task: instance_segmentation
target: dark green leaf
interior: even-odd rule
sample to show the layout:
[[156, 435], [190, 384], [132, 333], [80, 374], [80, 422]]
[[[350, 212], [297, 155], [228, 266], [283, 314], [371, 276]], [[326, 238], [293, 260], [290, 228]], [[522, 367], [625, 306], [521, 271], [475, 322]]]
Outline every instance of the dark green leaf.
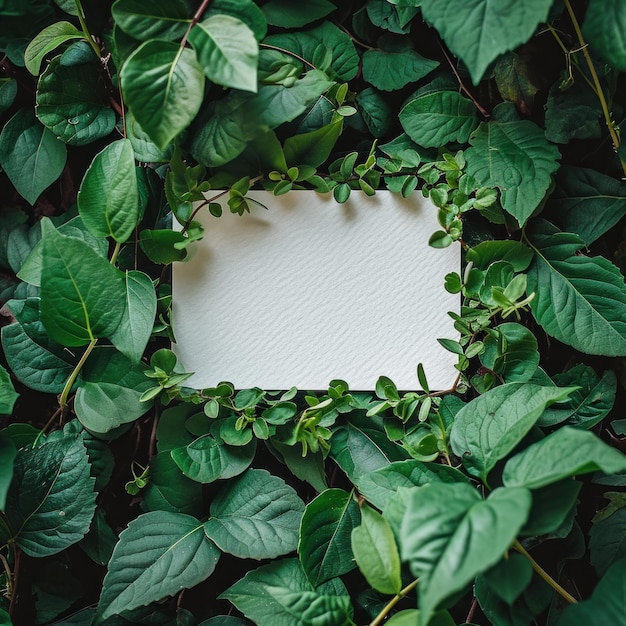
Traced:
[[0, 415], [5, 414], [12, 414], [15, 402], [20, 395], [15, 390], [8, 371], [0, 364]]
[[32, 591], [35, 598], [36, 624], [41, 624], [49, 622], [71, 607], [84, 593], [81, 581], [73, 576], [67, 564], [53, 560], [41, 563], [38, 568], [32, 586]]
[[511, 553], [508, 557], [503, 559], [492, 568], [483, 573], [481, 577], [498, 596], [504, 601], [509, 604], [513, 604], [530, 583], [533, 575], [533, 569], [531, 564], [526, 557], [516, 553]]
[[589, 533], [590, 540], [589, 544], [591, 563], [599, 577], [603, 576], [608, 568], [617, 560], [626, 557], [626, 508], [621, 508], [607, 518], [594, 524]]
[[390, 107], [380, 93], [373, 88], [369, 87], [359, 92], [356, 99], [361, 116], [371, 134], [377, 138], [383, 136], [388, 130], [394, 115]]
[[141, 230], [139, 242], [141, 248], [148, 258], [155, 263], [167, 265], [175, 261], [181, 261], [185, 259], [187, 255], [187, 251], [181, 245], [185, 243], [186, 239], [183, 233], [169, 229], [161, 229], [157, 230]]
[[618, 0], [591, 0], [588, 5], [583, 26], [583, 34], [593, 50], [617, 69], [621, 71], [626, 71], [626, 39], [624, 27], [626, 23], [626, 8], [623, 3]]
[[111, 9], [116, 25], [129, 35], [141, 41], [146, 41], [150, 39], [164, 39], [175, 40], [183, 36], [191, 20], [187, 13], [187, 8], [183, 0], [153, 0], [148, 4], [139, 0], [116, 0]]
[[117, 542], [117, 537], [106, 521], [104, 513], [102, 509], [97, 507], [89, 531], [81, 541], [79, 545], [91, 560], [102, 566], [106, 566], [109, 561], [113, 551], [114, 547]]
[[0, 114], [11, 107], [17, 94], [17, 81], [14, 79], [0, 79]]
[[343, 125], [342, 119], [313, 131], [289, 137], [285, 140], [284, 149], [285, 159], [288, 164], [300, 166], [305, 165], [317, 167], [324, 163], [328, 158], [342, 131]]
[[474, 267], [481, 270], [486, 270], [493, 263], [499, 261], [504, 261], [512, 265], [515, 272], [520, 272], [527, 269], [533, 257], [533, 251], [527, 246], [518, 241], [508, 240], [492, 240], [482, 242], [468, 250], [466, 254], [466, 260], [473, 263]]
[[6, 501], [8, 492], [12, 481], [14, 461], [17, 453], [16, 447], [12, 439], [0, 433], [0, 511], [4, 511], [6, 507]]
[[533, 55], [522, 52], [509, 52], [499, 57], [494, 69], [495, 79], [498, 90], [503, 99], [516, 105], [517, 109], [524, 114], [531, 113], [533, 106], [534, 98], [540, 87], [541, 81], [539, 68], [535, 67]]
[[41, 63], [45, 56], [64, 43], [76, 39], [80, 39], [84, 37], [83, 33], [70, 23], [65, 21], [61, 21], [53, 24], [45, 28], [35, 37], [31, 40], [26, 49], [24, 56], [25, 65], [31, 74], [38, 75]]
[[269, 24], [286, 28], [297, 28], [324, 17], [338, 8], [328, 0], [309, 0], [306, 5], [295, 3], [290, 0], [269, 0], [262, 8], [264, 14]]
[[524, 536], [539, 536], [557, 532], [563, 525], [576, 507], [577, 497], [583, 484], [578, 481], [569, 478], [532, 491], [533, 500], [531, 511], [527, 523], [519, 533]]

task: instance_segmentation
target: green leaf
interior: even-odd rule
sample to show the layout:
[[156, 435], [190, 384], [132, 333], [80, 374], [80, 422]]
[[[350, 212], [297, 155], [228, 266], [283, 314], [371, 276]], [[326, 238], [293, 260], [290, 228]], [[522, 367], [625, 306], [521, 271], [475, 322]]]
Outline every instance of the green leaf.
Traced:
[[30, 109], [21, 109], [4, 126], [0, 135], [0, 166], [20, 194], [32, 205], [46, 188], [52, 184], [60, 175], [65, 165], [67, 153], [65, 145], [48, 129], [39, 123]]
[[117, 26], [130, 36], [141, 41], [156, 39], [176, 40], [182, 37], [191, 21], [187, 12], [187, 7], [183, 0], [153, 0], [148, 4], [139, 0], [117, 0], [110, 9]]
[[35, 624], [49, 623], [72, 606], [83, 595], [84, 591], [81, 581], [73, 576], [68, 565], [60, 561], [51, 560], [40, 563], [31, 584], [31, 592], [35, 599], [34, 605], [36, 612], [36, 619]]
[[350, 548], [350, 536], [353, 529], [358, 525], [360, 517], [359, 508], [352, 494], [341, 489], [327, 489], [306, 505], [300, 527], [298, 549], [298, 554], [302, 568], [311, 584], [315, 587], [333, 578], [351, 571], [355, 566], [352, 552]]
[[546, 20], [553, 0], [530, 0], [514, 3], [502, 12], [502, 7], [495, 5], [488, 0], [428, 0], [421, 3], [423, 18], [436, 28], [452, 52], [463, 60], [468, 68], [474, 84], [478, 84], [489, 65], [501, 54], [517, 47], [528, 40], [534, 32], [538, 24]]
[[44, 229], [43, 244], [43, 264], [41, 280], [41, 319], [52, 340], [67, 346], [82, 346], [97, 338], [110, 337], [118, 326], [124, 311], [125, 290], [122, 274], [85, 244], [76, 239], [59, 234], [51, 225]]
[[533, 569], [529, 560], [521, 554], [511, 553], [508, 557], [503, 559], [492, 568], [483, 573], [481, 577], [489, 586], [497, 596], [507, 603], [512, 605], [523, 592], [530, 583], [533, 575]]
[[153, 230], [141, 230], [139, 243], [142, 250], [151, 261], [155, 263], [167, 265], [175, 261], [181, 261], [185, 259], [187, 255], [187, 251], [181, 245], [185, 243], [186, 239], [184, 234], [179, 231], [174, 231], [169, 228], [165, 229]]
[[43, 557], [58, 553], [81, 539], [88, 531], [95, 509], [94, 479], [90, 477], [90, 471], [87, 453], [82, 438], [73, 436], [31, 448], [20, 449], [15, 460], [13, 480], [7, 498], [6, 515], [16, 543], [30, 557]]
[[12, 413], [15, 402], [19, 396], [14, 387], [9, 372], [0, 364], [0, 415], [4, 414], [8, 415]]
[[447, 483], [464, 482], [468, 480], [465, 475], [458, 470], [446, 465], [432, 462], [424, 462], [412, 459], [404, 461], [397, 461], [374, 471], [360, 476], [357, 480], [357, 484], [359, 491], [368, 501], [379, 509], [384, 510], [389, 500], [396, 492], [399, 487], [409, 487], [420, 486], [436, 482], [443, 482]]
[[626, 508], [620, 508], [607, 518], [600, 521], [594, 524], [589, 532], [589, 536], [590, 540], [589, 545], [591, 563], [599, 577], [605, 574], [606, 570], [617, 560], [626, 557]]
[[495, 81], [500, 94], [504, 100], [514, 103], [517, 109], [524, 114], [532, 112], [535, 96], [540, 87], [539, 70], [536, 66], [534, 57], [522, 49], [519, 53], [509, 52], [499, 57], [494, 69]]
[[525, 436], [549, 405], [565, 399], [575, 388], [545, 387], [531, 383], [509, 383], [495, 388], [474, 399], [463, 407], [455, 417], [450, 436], [450, 444], [455, 454], [463, 459], [464, 464], [470, 474], [486, 482], [487, 476], [499, 460], [505, 458]]
[[125, 242], [136, 227], [139, 217], [139, 198], [133, 148], [129, 139], [121, 139], [111, 143], [95, 156], [83, 179], [78, 196], [79, 213], [88, 230], [97, 237], [111, 237], [121, 243]]
[[338, 578], [323, 584], [314, 590], [301, 569], [297, 559], [280, 560], [248, 572], [245, 577], [237, 582], [220, 595], [219, 599], [228, 599], [248, 618], [257, 624], [272, 624], [276, 626], [347, 626], [351, 623], [352, 609], [349, 595]]
[[[547, 141], [542, 130], [530, 120], [503, 119], [499, 118], [481, 124], [470, 140], [471, 148], [465, 151], [467, 162], [467, 172], [476, 179], [478, 185], [500, 188], [502, 207], [517, 219], [518, 223], [523, 226], [542, 200], [551, 184], [551, 176], [559, 167], [557, 160], [561, 157], [558, 149]], [[496, 107], [501, 113], [513, 105], [506, 103]]]
[[17, 81], [14, 79], [0, 79], [0, 113], [3, 113], [13, 105], [17, 94]]
[[397, 595], [402, 589], [401, 567], [400, 558], [393, 531], [382, 515], [365, 504], [361, 509], [361, 525], [353, 529], [351, 537], [352, 550], [358, 567], [370, 586], [380, 593], [390, 595]]
[[565, 426], [561, 428], [542, 440], [533, 444], [508, 460], [504, 468], [503, 477], [504, 484], [511, 487], [522, 486], [532, 489], [542, 487], [571, 476], [594, 472], [599, 470], [609, 474], [626, 471], [626, 455], [604, 443], [594, 433]]
[[257, 92], [257, 76], [258, 46], [253, 32], [244, 22], [228, 15], [213, 15], [195, 25], [189, 33], [189, 41], [195, 50], [198, 60], [206, 76], [214, 83], [227, 87], [253, 92]]
[[404, 130], [409, 137], [418, 144], [424, 147], [440, 147], [452, 142], [466, 143], [472, 133], [478, 125], [474, 104], [459, 93], [454, 91], [437, 91], [433, 93], [427, 93], [410, 100], [400, 110], [399, 118]]
[[338, 8], [328, 0], [308, 0], [306, 5], [295, 3], [290, 0], [271, 0], [261, 7], [263, 12], [268, 23], [274, 26], [279, 26], [285, 28], [298, 28], [304, 26], [325, 16]]
[[593, 50], [617, 69], [621, 71], [626, 71], [626, 37], [625, 33], [626, 21], [626, 7], [618, 0], [590, 0], [583, 25], [583, 34]]
[[117, 115], [109, 105], [109, 95], [104, 81], [95, 63], [66, 66], [62, 64], [62, 56], [54, 58], [39, 79], [36, 100], [37, 104], [36, 113], [39, 120], [59, 139], [69, 145], [85, 145], [108, 136], [114, 129]]
[[208, 17], [212, 15], [228, 15], [237, 18], [246, 24], [253, 32], [257, 41], [263, 40], [267, 33], [267, 22], [261, 8], [252, 0], [212, 0], [204, 16]]
[[[588, 257], [575, 254], [585, 245], [583, 241], [573, 234], [557, 232], [548, 224], [537, 231], [531, 239], [537, 253], [529, 269], [527, 292], [536, 294], [530, 305], [535, 318], [548, 334], [584, 353], [611, 356], [626, 356], [626, 327], [622, 313], [626, 300], [626, 286], [620, 270], [604, 257]], [[550, 289], [543, 289], [544, 285], [550, 285]]]
[[498, 261], [504, 261], [512, 265], [515, 272], [520, 272], [527, 269], [533, 257], [533, 251], [527, 246], [520, 242], [511, 240], [491, 240], [484, 241], [469, 249], [466, 254], [466, 262], [471, 261], [476, 269], [484, 270], [488, 269], [491, 264]]
[[102, 508], [97, 507], [89, 531], [79, 544], [81, 548], [93, 562], [102, 566], [106, 566], [109, 561], [113, 551], [114, 547], [117, 542], [117, 537], [106, 521]]
[[224, 551], [240, 558], [252, 558], [257, 559], [274, 558], [296, 549], [298, 538], [298, 531], [304, 508], [304, 504], [295, 491], [281, 479], [271, 475], [265, 470], [249, 469], [240, 477], [224, 486], [212, 501], [210, 510], [211, 516], [204, 526], [205, 533]]
[[302, 451], [300, 446], [291, 446], [275, 440], [271, 439], [265, 443], [270, 450], [280, 461], [284, 463], [297, 478], [310, 484], [319, 494], [328, 488], [326, 474], [324, 466], [324, 457], [322, 451], [314, 452], [308, 451], [306, 456], [302, 458]]
[[[569, 517], [573, 517], [571, 512], [575, 510], [577, 500], [582, 484], [578, 481], [568, 478], [541, 488], [533, 490], [533, 501], [531, 511], [527, 522], [519, 533], [523, 536], [534, 536], [547, 535], [551, 533], [557, 533], [566, 522]], [[566, 532], [571, 529], [571, 525]]]
[[361, 116], [370, 133], [377, 138], [382, 137], [388, 130], [394, 116], [393, 111], [384, 98], [375, 88], [367, 87], [357, 94], [356, 101]]
[[121, 76], [125, 100], [139, 124], [161, 151], [181, 132], [188, 126], [197, 114], [203, 99], [205, 77], [194, 52], [188, 48], [181, 49], [178, 43], [157, 40], [150, 40], [141, 45], [126, 61], [121, 70]]
[[99, 603], [96, 623], [101, 623], [108, 617], [161, 600], [200, 583], [212, 573], [220, 557], [220, 552], [204, 534], [202, 524], [193, 517], [178, 513], [156, 511], [141, 515], [134, 519], [122, 533], [112, 555], [104, 581]]
[[17, 452], [14, 442], [9, 438], [0, 433], [0, 511], [5, 511], [7, 496], [12, 481], [14, 468], [14, 462]]
[[35, 37], [31, 40], [26, 49], [24, 55], [25, 66], [31, 74], [36, 75], [39, 73], [41, 63], [46, 55], [51, 52], [64, 43], [71, 40], [84, 38], [84, 34], [73, 25], [66, 21], [62, 21], [52, 24], [45, 28]]
[[396, 495], [407, 496], [406, 509], [401, 522], [399, 535], [402, 561], [408, 561], [412, 574], [420, 579], [420, 591], [418, 599], [419, 615], [418, 626], [426, 626], [434, 610], [442, 601], [463, 588], [477, 575], [497, 563], [513, 542], [518, 532], [526, 520], [531, 504], [531, 495], [527, 489], [500, 488], [493, 491], [487, 500], [482, 500], [475, 488], [465, 483], [453, 484], [434, 483]]
[[306, 165], [313, 167], [317, 167], [323, 164], [329, 157], [343, 129], [343, 119], [309, 132], [295, 135], [287, 138], [284, 145], [284, 152], [286, 162], [291, 165], [301, 166]]

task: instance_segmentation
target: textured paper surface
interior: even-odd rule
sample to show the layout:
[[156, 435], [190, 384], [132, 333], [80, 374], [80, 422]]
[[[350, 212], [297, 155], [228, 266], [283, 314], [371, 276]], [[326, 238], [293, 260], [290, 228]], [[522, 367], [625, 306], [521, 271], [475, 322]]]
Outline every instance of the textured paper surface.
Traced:
[[445, 274], [460, 269], [460, 252], [458, 244], [443, 250], [431, 249], [426, 241], [437, 228], [437, 209], [417, 192], [407, 200], [383, 190], [370, 197], [354, 192], [347, 204], [339, 205], [329, 196], [310, 191], [294, 191], [279, 197], [260, 191], [248, 194], [268, 207], [269, 211], [253, 205], [251, 214], [231, 215], [224, 201], [224, 214], [216, 219], [205, 210], [199, 212], [206, 229], [205, 238], [196, 244], [190, 262], [174, 264], [173, 287], [175, 351], [185, 371], [196, 372], [185, 384], [199, 389], [229, 380], [237, 388], [260, 387], [267, 390], [289, 389], [324, 390], [335, 377], [347, 381], [351, 390], [372, 390], [380, 374], [390, 377], [401, 390], [419, 389], [415, 368], [420, 361], [424, 366], [431, 390], [450, 388], [456, 376], [456, 357], [439, 346], [437, 337], [458, 338], [448, 311], [459, 311], [460, 297], [446, 293], [443, 286]]

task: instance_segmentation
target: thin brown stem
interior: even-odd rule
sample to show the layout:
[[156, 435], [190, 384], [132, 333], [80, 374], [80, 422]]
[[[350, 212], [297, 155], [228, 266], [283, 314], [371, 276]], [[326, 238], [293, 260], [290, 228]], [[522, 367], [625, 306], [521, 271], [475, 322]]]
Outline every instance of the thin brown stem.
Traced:
[[380, 49], [366, 44], [355, 37], [341, 24], [335, 22], [334, 24], [343, 31], [349, 36], [352, 42], [363, 48], [367, 50], [375, 51]]
[[387, 616], [396, 605], [399, 602], [415, 588], [418, 583], [418, 578], [404, 588], [386, 604], [382, 611], [378, 615], [368, 626], [380, 626], [385, 620]]
[[203, 1], [194, 15], [181, 41], [180, 47], [183, 48], [185, 47], [189, 34], [192, 29], [200, 20], [202, 16], [210, 4], [212, 0], [203, 0]]
[[260, 43], [258, 47], [262, 48], [275, 50], [293, 57], [299, 60], [308, 66], [312, 69], [317, 69], [313, 64], [304, 58], [289, 50], [276, 46], [271, 45], [266, 43]]

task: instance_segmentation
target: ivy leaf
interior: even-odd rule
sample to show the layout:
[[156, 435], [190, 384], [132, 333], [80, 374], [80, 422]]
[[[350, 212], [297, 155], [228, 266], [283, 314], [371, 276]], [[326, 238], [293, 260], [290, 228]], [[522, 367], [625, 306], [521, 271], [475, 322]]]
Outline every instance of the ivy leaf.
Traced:
[[36, 116], [55, 136], [66, 144], [79, 146], [88, 144], [109, 135], [115, 127], [116, 115], [108, 103], [109, 98], [104, 81], [95, 63], [85, 63], [78, 65], [63, 65], [61, 56], [57, 56], [49, 65], [39, 79], [36, 97]]
[[501, 114], [495, 119], [481, 124], [470, 140], [471, 147], [465, 152], [468, 173], [474, 177], [479, 185], [500, 188], [503, 208], [517, 219], [518, 223], [523, 226], [542, 200], [551, 184], [551, 176], [559, 167], [557, 160], [561, 157], [558, 149], [547, 141], [542, 130], [531, 121], [512, 119], [506, 117], [514, 105], [504, 103], [495, 108]]
[[200, 583], [212, 573], [220, 557], [220, 552], [204, 533], [202, 524], [195, 518], [184, 514], [161, 511], [156, 511], [141, 515], [134, 519], [121, 534], [110, 561], [99, 602], [96, 623], [101, 623], [111, 616], [161, 600]]
[[424, 19], [436, 28], [452, 52], [466, 63], [475, 86], [479, 82], [488, 67], [500, 54], [518, 47], [532, 36], [538, 24], [546, 20], [553, 0], [528, 0], [522, 3], [516, 2], [507, 7], [507, 11], [487, 0], [423, 0], [421, 8]]
[[583, 26], [583, 32], [585, 39], [600, 56], [620, 71], [626, 71], [626, 8], [620, 0], [591, 0], [588, 5]]
[[360, 517], [359, 508], [354, 499], [353, 494], [340, 489], [327, 489], [307, 505], [302, 518], [299, 535], [298, 554], [302, 568], [311, 584], [315, 587], [333, 578], [354, 570], [355, 564], [350, 546], [350, 536], [353, 529], [358, 525]]
[[14, 474], [7, 500], [6, 515], [16, 543], [30, 557], [43, 557], [58, 553], [81, 539], [88, 531], [95, 509], [94, 479], [90, 477], [90, 470], [87, 452], [81, 437], [73, 436], [41, 445], [35, 448], [29, 447], [19, 450], [14, 463]]
[[471, 101], [455, 91], [437, 91], [422, 95], [408, 101], [400, 111], [399, 118], [403, 128], [407, 135], [418, 144], [424, 147], [440, 147], [452, 142], [466, 143], [470, 135], [476, 128], [478, 124], [475, 107]]
[[205, 533], [224, 551], [240, 558], [252, 558], [257, 559], [274, 558], [296, 549], [300, 523], [305, 506], [294, 490], [281, 479], [271, 475], [265, 470], [250, 469], [234, 481], [229, 482], [212, 501], [210, 510], [211, 516], [204, 526]]
[[151, 40], [144, 43], [128, 57], [121, 70], [121, 76], [125, 99], [135, 118], [157, 147], [162, 150], [183, 130], [188, 126], [197, 114], [203, 99], [205, 77], [194, 52], [188, 48], [181, 49], [178, 43], [156, 40]]
[[253, 92], [257, 92], [257, 76], [258, 46], [253, 32], [244, 22], [228, 15], [214, 15], [195, 25], [189, 33], [189, 41], [194, 48], [199, 62], [206, 76], [213, 82], [223, 86]]
[[545, 486], [562, 479], [599, 470], [609, 474], [626, 471], [626, 455], [606, 444], [593, 433], [566, 426], [556, 431], [544, 439], [530, 446], [508, 460], [504, 468], [503, 481], [505, 485], [513, 487], [522, 486], [533, 489]]
[[455, 417], [450, 436], [450, 444], [455, 454], [461, 458], [469, 473], [485, 482], [489, 473], [500, 459], [505, 458], [530, 430], [549, 405], [565, 399], [575, 388], [544, 387], [531, 383], [509, 383], [495, 388], [476, 398], [461, 408]]
[[263, 13], [268, 23], [274, 26], [279, 26], [285, 28], [298, 28], [324, 17], [338, 8], [328, 0], [308, 0], [306, 5], [295, 3], [291, 0], [271, 0], [262, 7]]
[[[531, 241], [537, 251], [529, 270], [527, 292], [536, 294], [530, 305], [535, 318], [548, 334], [584, 353], [611, 356], [626, 356], [626, 328], [624, 324], [622, 311], [626, 301], [626, 286], [620, 270], [604, 257], [589, 257], [577, 255], [577, 251], [585, 245], [575, 234], [557, 232], [550, 224], [538, 225]], [[550, 289], [544, 289], [541, 285], [550, 285]]]
[[315, 590], [305, 577], [297, 559], [280, 560], [248, 572], [244, 577], [220, 595], [218, 599], [228, 599], [248, 618], [257, 624], [272, 624], [276, 626], [347, 626], [351, 623], [352, 609], [347, 591], [338, 578], [321, 585]]
[[62, 235], [46, 221], [43, 226], [43, 263], [41, 279], [41, 319], [51, 339], [65, 346], [82, 346], [97, 338], [108, 337], [117, 329], [124, 310], [125, 291], [122, 274], [87, 245], [76, 239]]
[[64, 143], [57, 139], [51, 131], [39, 123], [31, 110], [21, 109], [6, 124], [0, 134], [0, 165], [20, 194], [32, 205], [46, 188], [52, 184], [60, 175], [65, 165], [67, 153]]
[[171, 40], [180, 39], [184, 34], [191, 20], [187, 13], [187, 8], [183, 0], [152, 0], [149, 5], [141, 0], [117, 0], [110, 9], [116, 25], [133, 38], [142, 41], [153, 39], [160, 39]]
[[408, 561], [412, 574], [420, 579], [420, 593], [418, 599], [419, 617], [417, 626], [426, 626], [435, 608], [445, 599], [464, 588], [474, 577], [497, 563], [513, 542], [518, 532], [526, 520], [531, 506], [531, 493], [525, 488], [499, 488], [494, 490], [487, 500], [483, 500], [473, 486], [464, 483], [452, 484], [434, 483], [416, 489], [404, 490], [395, 497], [407, 497], [400, 526], [399, 539], [402, 561]]
[[71, 40], [84, 38], [84, 34], [73, 25], [66, 21], [59, 21], [45, 28], [36, 36], [31, 40], [26, 49], [24, 55], [24, 62], [26, 67], [31, 74], [36, 75], [39, 73], [41, 63], [46, 55], [51, 52], [64, 43]]

